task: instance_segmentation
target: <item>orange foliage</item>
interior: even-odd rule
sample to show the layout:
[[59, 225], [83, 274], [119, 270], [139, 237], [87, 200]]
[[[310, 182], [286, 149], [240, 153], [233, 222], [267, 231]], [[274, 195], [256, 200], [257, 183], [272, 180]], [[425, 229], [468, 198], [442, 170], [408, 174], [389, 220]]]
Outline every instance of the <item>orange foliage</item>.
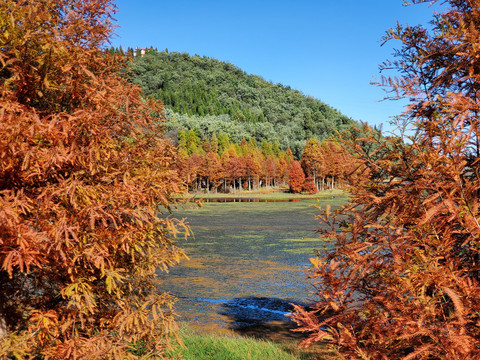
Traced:
[[385, 84], [393, 87], [395, 94], [404, 95], [411, 101], [402, 118], [413, 123], [416, 132], [406, 144], [399, 138], [389, 138], [379, 141], [371, 134], [349, 145], [354, 148], [367, 176], [353, 178], [351, 203], [342, 210], [333, 214], [326, 210], [323, 219], [325, 223], [320, 232], [328, 244], [318, 257], [311, 259], [312, 268], [310, 276], [315, 282], [318, 302], [309, 310], [297, 306], [293, 318], [309, 336], [303, 344], [307, 346], [318, 341], [328, 341], [341, 359], [480, 359], [480, 284], [479, 280], [480, 232], [480, 174], [479, 170], [480, 138], [480, 91], [480, 51], [477, 45], [480, 34], [480, 1], [448, 0], [449, 8], [433, 20], [431, 31], [421, 27], [400, 26], [389, 31], [387, 39], [399, 39], [404, 47], [395, 54], [399, 59], [384, 66], [400, 69], [401, 79], [385, 79]]
[[120, 73], [125, 67], [125, 59], [108, 54], [101, 50], [111, 32], [112, 3], [108, 0], [5, 0], [0, 3], [0, 92], [0, 357], [71, 358], [93, 359], [134, 357], [130, 350], [140, 345], [152, 356], [162, 354], [168, 341], [168, 334], [174, 327], [171, 307], [173, 298], [157, 291], [156, 269], [167, 269], [184, 255], [172, 242], [177, 225], [173, 219], [158, 218], [159, 204], [168, 210], [173, 202], [172, 195], [180, 191], [177, 174], [169, 167], [175, 155], [170, 145], [156, 135], [162, 131], [159, 121], [162, 108], [157, 104], [141, 100], [139, 89], [121, 78]]
[[318, 191], [314, 182], [314, 181], [313, 177], [309, 176], [305, 179], [302, 188], [303, 191], [308, 193], [309, 194], [314, 194], [318, 192]]
[[[228, 142], [228, 149], [220, 156], [218, 146], [214, 146], [206, 153], [198, 151], [188, 154], [183, 143], [183, 135], [179, 136], [185, 132], [179, 132], [178, 156], [176, 166], [182, 178], [191, 190], [217, 190], [222, 188], [225, 192], [245, 189], [252, 190], [255, 186], [258, 190], [262, 186], [266, 187], [284, 185], [288, 182], [289, 161], [294, 161], [290, 150], [265, 155], [258, 148], [255, 142], [243, 139], [239, 147], [234, 143]], [[203, 139], [203, 144], [209, 144], [208, 139]]]
[[299, 162], [295, 160], [294, 160], [291, 165], [289, 173], [289, 181], [290, 191], [294, 193], [299, 193], [302, 191], [304, 182], [305, 180], [305, 175], [301, 166]]

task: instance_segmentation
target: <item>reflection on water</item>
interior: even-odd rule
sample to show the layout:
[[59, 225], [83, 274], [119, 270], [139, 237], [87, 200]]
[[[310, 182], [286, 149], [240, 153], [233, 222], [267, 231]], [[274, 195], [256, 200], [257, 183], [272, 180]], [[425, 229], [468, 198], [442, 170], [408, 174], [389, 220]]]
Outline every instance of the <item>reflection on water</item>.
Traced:
[[[162, 289], [178, 296], [177, 311], [180, 321], [190, 322], [195, 326], [223, 328], [234, 328], [242, 325], [274, 321], [286, 321], [284, 314], [290, 311], [290, 302], [306, 304], [311, 302], [311, 285], [305, 276], [308, 260], [314, 253], [314, 249], [321, 249], [324, 245], [315, 232], [319, 225], [315, 217], [319, 211], [312, 206], [317, 201], [303, 201], [299, 202], [208, 203], [201, 209], [184, 209], [174, 215], [180, 218], [187, 217], [195, 236], [191, 239], [180, 241], [180, 245], [185, 249], [190, 259], [171, 269], [168, 274], [160, 273], [162, 281]], [[321, 204], [337, 205], [341, 200], [335, 199]]]

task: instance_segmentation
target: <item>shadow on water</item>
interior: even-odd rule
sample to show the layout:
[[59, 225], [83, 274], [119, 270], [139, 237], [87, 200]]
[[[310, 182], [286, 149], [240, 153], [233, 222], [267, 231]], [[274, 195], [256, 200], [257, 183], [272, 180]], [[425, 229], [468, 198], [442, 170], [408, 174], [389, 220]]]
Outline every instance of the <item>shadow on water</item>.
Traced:
[[[290, 332], [296, 327], [294, 323], [287, 315], [293, 311], [293, 302], [290, 300], [268, 297], [260, 297], [250, 296], [252, 297], [236, 298], [232, 299], [224, 303], [221, 310], [221, 314], [229, 318], [229, 325], [230, 329], [240, 334], [257, 338], [273, 340], [287, 338], [291, 339], [296, 338], [300, 339], [306, 337], [302, 334]], [[306, 304], [297, 304], [299, 305], [306, 306]]]

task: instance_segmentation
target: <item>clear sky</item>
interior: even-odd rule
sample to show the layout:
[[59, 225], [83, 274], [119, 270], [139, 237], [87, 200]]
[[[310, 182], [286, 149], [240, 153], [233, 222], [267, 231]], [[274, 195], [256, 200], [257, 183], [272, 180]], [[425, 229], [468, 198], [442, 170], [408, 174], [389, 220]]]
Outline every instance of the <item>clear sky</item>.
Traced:
[[432, 12], [439, 9], [437, 5], [429, 7], [428, 3], [405, 7], [402, 0], [296, 0], [239, 0], [235, 1], [221, 0], [117, 0], [117, 34], [112, 40], [113, 46], [132, 47], [154, 47], [158, 49], [195, 54], [230, 62], [248, 73], [258, 75], [269, 81], [289, 86], [326, 103], [353, 119], [365, 121], [372, 125], [382, 125], [387, 132], [392, 129], [388, 124], [390, 117], [402, 113], [403, 104], [393, 101], [378, 102], [385, 96], [382, 89], [369, 83], [379, 76], [378, 65], [387, 59], [391, 59], [393, 50], [400, 43], [391, 43], [381, 47], [381, 38], [388, 28], [395, 26], [397, 21], [411, 25], [424, 24], [431, 20]]

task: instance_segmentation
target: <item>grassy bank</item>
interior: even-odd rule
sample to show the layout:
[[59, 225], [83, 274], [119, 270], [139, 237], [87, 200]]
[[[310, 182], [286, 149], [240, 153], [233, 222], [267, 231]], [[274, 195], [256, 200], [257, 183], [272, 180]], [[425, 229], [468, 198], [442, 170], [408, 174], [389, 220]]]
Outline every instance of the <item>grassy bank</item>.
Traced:
[[302, 199], [321, 199], [334, 197], [349, 196], [345, 191], [337, 189], [333, 190], [328, 190], [314, 194], [305, 194], [307, 193], [296, 194], [282, 191], [282, 189], [276, 188], [274, 189], [256, 191], [256, 190], [224, 194], [226, 193], [191, 193], [186, 196], [188, 198], [202, 199], [223, 198], [249, 198], [269, 200], [279, 200]]
[[[271, 359], [278, 360], [311, 360], [315, 359], [315, 355], [313, 351], [309, 349], [305, 350], [297, 349], [298, 342], [290, 342], [276, 343], [252, 338], [236, 336], [221, 336], [199, 332], [192, 329], [184, 324], [181, 329], [180, 336], [183, 341], [185, 346], [180, 348], [174, 353], [171, 354], [172, 357], [179, 356], [186, 360], [267, 360]], [[317, 348], [317, 356], [320, 355], [319, 359], [334, 359], [328, 356], [327, 352]], [[322, 352], [325, 356], [321, 356]]]

